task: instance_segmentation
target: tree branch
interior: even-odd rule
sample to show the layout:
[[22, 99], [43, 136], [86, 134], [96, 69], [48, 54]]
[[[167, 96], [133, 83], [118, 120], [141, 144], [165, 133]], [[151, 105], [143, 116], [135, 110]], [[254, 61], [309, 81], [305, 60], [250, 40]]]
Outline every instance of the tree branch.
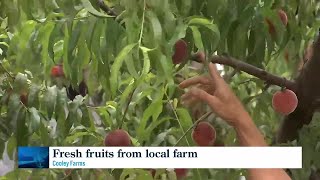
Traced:
[[[233, 67], [234, 69], [242, 71], [247, 73], [267, 82], [269, 84], [277, 85], [281, 87], [285, 87], [295, 92], [296, 92], [297, 88], [297, 86], [295, 82], [288, 80], [283, 77], [280, 77], [276, 75], [270, 73], [264, 70], [244, 62], [236, 59], [232, 57], [220, 56], [214, 56], [216, 55], [212, 56], [210, 60], [212, 63], [216, 63]], [[192, 56], [193, 60], [197, 61], [196, 56]]]
[[117, 17], [115, 16], [118, 16], [116, 12], [113, 11], [110, 7], [105, 4], [103, 0], [98, 0], [98, 4], [100, 8], [101, 9], [106, 13], [109, 15]]

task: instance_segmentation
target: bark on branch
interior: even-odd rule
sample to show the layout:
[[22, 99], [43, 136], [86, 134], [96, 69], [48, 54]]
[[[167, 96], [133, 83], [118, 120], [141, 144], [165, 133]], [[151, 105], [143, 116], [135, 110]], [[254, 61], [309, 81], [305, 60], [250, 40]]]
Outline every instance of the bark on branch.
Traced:
[[[264, 70], [244, 62], [236, 59], [232, 57], [220, 56], [212, 56], [210, 60], [212, 63], [216, 63], [229, 66], [232, 67], [237, 70], [245, 72], [258, 78], [265, 81], [269, 84], [276, 85], [281, 87], [285, 87], [288, 89], [290, 89], [295, 92], [297, 89], [297, 85], [295, 82], [288, 80], [283, 77], [278, 76], [270, 73]], [[195, 55], [192, 59], [196, 60], [197, 56]]]
[[103, 0], [98, 0], [98, 4], [100, 8], [101, 9], [106, 13], [109, 15], [117, 17], [115, 16], [118, 16], [116, 12], [113, 11], [110, 7], [105, 4]]

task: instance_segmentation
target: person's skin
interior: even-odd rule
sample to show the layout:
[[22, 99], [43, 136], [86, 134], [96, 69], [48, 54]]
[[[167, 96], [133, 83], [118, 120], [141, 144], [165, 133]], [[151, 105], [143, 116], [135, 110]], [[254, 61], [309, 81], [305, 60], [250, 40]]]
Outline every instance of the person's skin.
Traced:
[[[198, 103], [204, 102], [210, 106], [212, 110], [215, 114], [223, 119], [229, 124], [234, 127], [237, 134], [237, 137], [241, 146], [268, 146], [263, 136], [240, 101], [232, 91], [216, 69], [216, 65], [210, 63], [209, 66], [210, 76], [200, 76], [191, 78], [184, 81], [180, 83], [179, 87], [183, 89], [190, 88], [181, 98], [184, 105], [189, 106]], [[249, 169], [249, 179], [252, 180], [292, 180], [283, 169]]]

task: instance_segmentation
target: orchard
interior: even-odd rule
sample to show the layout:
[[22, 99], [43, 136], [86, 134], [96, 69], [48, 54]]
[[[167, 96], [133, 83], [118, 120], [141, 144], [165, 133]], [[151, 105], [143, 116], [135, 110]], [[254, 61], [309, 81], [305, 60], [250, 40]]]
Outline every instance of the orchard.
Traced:
[[247, 176], [247, 169], [70, 169], [66, 170], [52, 169], [17, 169], [17, 146], [217, 146], [238, 146], [235, 130], [222, 119], [215, 115], [206, 104], [195, 104], [191, 107], [186, 107], [180, 100], [185, 91], [178, 86], [183, 80], [201, 75], [208, 74], [208, 62], [217, 64], [219, 72], [249, 113], [270, 146], [303, 146], [303, 169], [286, 169], [292, 180], [320, 179], [320, 117], [319, 113], [320, 101], [320, 72], [319, 1], [278, 0], [274, 1], [224, 0], [52, 0], [0, 0], [0, 152], [2, 161], [0, 161], [0, 175], [5, 179], [104, 179], [112, 180], [139, 179], [193, 179], [197, 180], [218, 179], [239, 179]]

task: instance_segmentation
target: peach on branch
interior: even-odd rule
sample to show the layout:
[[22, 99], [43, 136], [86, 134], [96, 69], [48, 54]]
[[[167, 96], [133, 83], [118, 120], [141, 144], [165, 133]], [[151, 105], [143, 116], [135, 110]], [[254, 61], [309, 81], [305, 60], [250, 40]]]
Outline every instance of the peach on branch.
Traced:
[[202, 121], [203, 122], [199, 122], [193, 130], [192, 134], [192, 138], [197, 145], [202, 146], [213, 146], [216, 139], [216, 131], [212, 125], [210, 123]]
[[272, 100], [272, 105], [275, 111], [284, 115], [287, 115], [293, 112], [296, 108], [298, 104], [298, 99], [296, 95], [292, 90], [286, 89], [285, 90], [279, 91], [274, 94]]
[[105, 138], [104, 142], [105, 146], [131, 146], [131, 140], [129, 135], [128, 132], [122, 129], [119, 129], [109, 132]]

